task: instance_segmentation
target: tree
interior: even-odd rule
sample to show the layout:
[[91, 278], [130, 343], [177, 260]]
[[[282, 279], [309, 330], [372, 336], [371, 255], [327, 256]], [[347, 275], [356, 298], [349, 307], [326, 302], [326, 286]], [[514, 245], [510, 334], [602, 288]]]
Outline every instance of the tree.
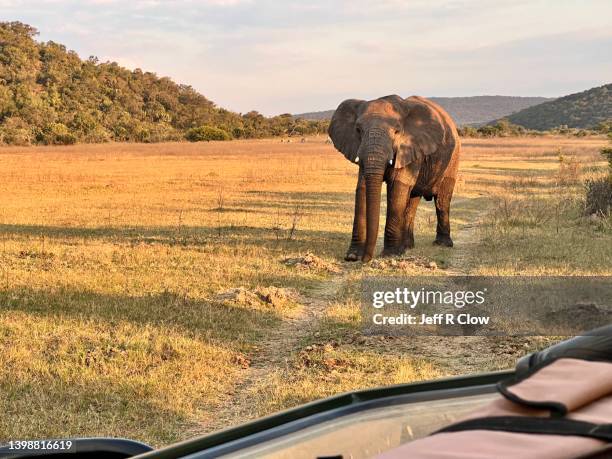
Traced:
[[202, 127], [192, 128], [188, 130], [185, 136], [186, 139], [193, 142], [202, 141], [209, 141], [214, 140], [223, 141], [231, 139], [230, 135], [225, 131], [221, 129], [211, 126], [200, 126]]

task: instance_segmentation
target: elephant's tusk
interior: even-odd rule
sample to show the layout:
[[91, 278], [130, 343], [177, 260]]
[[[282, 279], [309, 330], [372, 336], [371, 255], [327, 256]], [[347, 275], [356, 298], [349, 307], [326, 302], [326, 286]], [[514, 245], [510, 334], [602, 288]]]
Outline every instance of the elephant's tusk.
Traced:
[[359, 159], [358, 155], [355, 159], [355, 163], [358, 163], [359, 161]]
[[393, 164], [393, 160], [391, 158], [389, 161], [390, 166], [391, 165]]

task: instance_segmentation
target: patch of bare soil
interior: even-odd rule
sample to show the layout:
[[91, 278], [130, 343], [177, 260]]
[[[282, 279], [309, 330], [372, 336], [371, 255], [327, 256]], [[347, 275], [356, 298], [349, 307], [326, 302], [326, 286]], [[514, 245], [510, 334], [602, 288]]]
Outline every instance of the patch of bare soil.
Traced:
[[333, 355], [333, 351], [339, 347], [339, 343], [336, 341], [332, 341], [325, 343], [314, 343], [305, 347], [299, 352], [297, 360], [294, 365], [298, 368], [316, 368], [327, 371], [332, 371], [349, 366], [349, 362], [343, 359]]
[[392, 258], [376, 259], [371, 262], [369, 266], [373, 269], [378, 270], [410, 271], [413, 271], [415, 267], [420, 268], [425, 268], [434, 271], [438, 269], [437, 263], [425, 257], [419, 256], [401, 256], [403, 257]]
[[293, 289], [270, 286], [251, 290], [241, 287], [234, 288], [217, 293], [216, 298], [218, 301], [227, 302], [247, 306], [256, 306], [267, 305], [276, 308], [282, 307], [288, 303], [298, 301], [300, 295]]
[[305, 255], [296, 257], [284, 258], [283, 263], [288, 266], [293, 266], [300, 270], [309, 271], [325, 271], [330, 273], [337, 274], [341, 272], [340, 268], [337, 264], [326, 261], [311, 252], [307, 252]]
[[[450, 275], [468, 275], [472, 267], [473, 262], [472, 258], [473, 248], [480, 242], [479, 229], [480, 222], [478, 221], [471, 224], [462, 226], [455, 234], [453, 238], [457, 241], [452, 249], [452, 254], [449, 263], [450, 269], [446, 272]], [[482, 214], [486, 213], [483, 210]]]

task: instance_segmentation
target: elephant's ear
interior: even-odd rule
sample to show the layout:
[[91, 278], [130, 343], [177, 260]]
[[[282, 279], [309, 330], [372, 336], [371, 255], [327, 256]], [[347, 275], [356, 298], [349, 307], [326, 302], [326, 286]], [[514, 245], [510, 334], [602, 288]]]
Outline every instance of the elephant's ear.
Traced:
[[398, 142], [395, 167], [403, 167], [419, 159], [426, 158], [440, 150], [449, 141], [449, 134], [447, 130], [447, 124], [437, 107], [431, 102], [419, 97], [411, 97], [403, 100], [401, 104], [402, 122], [402, 127]]
[[335, 147], [350, 161], [355, 162], [360, 144], [360, 139], [355, 124], [358, 117], [358, 112], [364, 101], [355, 99], [348, 99], [341, 103], [333, 114], [328, 131], [330, 137]]

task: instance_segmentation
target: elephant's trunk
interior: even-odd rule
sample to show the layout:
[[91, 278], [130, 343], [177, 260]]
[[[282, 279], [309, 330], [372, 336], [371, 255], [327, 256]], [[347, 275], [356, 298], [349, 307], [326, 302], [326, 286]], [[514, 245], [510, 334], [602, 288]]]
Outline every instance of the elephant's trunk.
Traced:
[[366, 195], [366, 239], [364, 252], [362, 258], [363, 263], [371, 260], [373, 256], [377, 239], [379, 226], [380, 210], [381, 192], [384, 170], [382, 171], [365, 175]]

